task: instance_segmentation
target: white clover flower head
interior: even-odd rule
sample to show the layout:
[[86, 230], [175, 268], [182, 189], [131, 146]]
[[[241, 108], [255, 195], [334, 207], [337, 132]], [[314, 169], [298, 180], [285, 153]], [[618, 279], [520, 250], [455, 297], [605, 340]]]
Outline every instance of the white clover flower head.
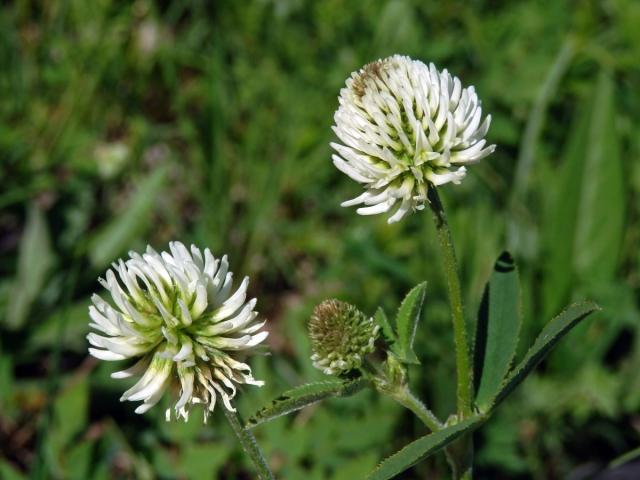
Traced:
[[339, 375], [360, 367], [365, 356], [374, 351], [374, 346], [380, 326], [374, 324], [373, 318], [367, 317], [354, 306], [338, 300], [332, 299], [323, 301], [315, 307], [309, 322], [309, 335], [311, 343], [312, 353], [311, 359], [314, 366], [328, 375]]
[[[246, 301], [248, 277], [233, 291], [233, 281], [226, 256], [215, 260], [209, 249], [201, 250], [192, 245], [189, 251], [181, 242], [171, 242], [167, 252], [158, 253], [149, 246], [143, 255], [130, 251], [130, 259], [117, 261], [100, 282], [110, 294], [113, 304], [108, 303], [98, 295], [93, 295], [89, 313], [93, 321], [90, 326], [101, 333], [88, 333], [90, 355], [103, 360], [139, 359], [132, 367], [112, 374], [113, 379], [142, 375], [136, 384], [122, 395], [121, 401], [142, 401], [135, 411], [142, 414], [158, 403], [166, 389], [175, 389], [178, 398], [174, 406], [176, 418], [188, 419], [191, 406], [202, 403], [205, 423], [209, 413], [213, 411], [218, 394], [227, 410], [234, 411], [231, 402], [236, 393], [236, 384], [249, 384], [261, 386], [264, 382], [255, 380], [248, 365], [234, 358], [241, 351], [248, 350], [262, 342], [269, 333], [261, 330], [265, 322], [257, 320], [256, 298]], [[166, 419], [171, 419], [171, 409], [166, 410]]]
[[354, 199], [343, 202], [341, 206], [365, 205], [356, 211], [363, 216], [388, 212], [395, 206], [395, 211], [388, 219], [388, 223], [398, 222], [411, 210], [422, 210], [427, 200], [427, 188], [451, 182], [458, 185], [466, 173], [465, 165], [476, 163], [495, 150], [495, 145], [486, 146], [485, 137], [492, 117], [488, 114], [483, 121], [480, 101], [473, 86], [463, 88], [459, 79], [445, 70], [439, 72], [433, 64], [428, 65], [405, 56], [395, 55], [368, 64], [352, 74], [340, 92], [339, 107], [334, 116], [334, 131], [342, 143], [330, 143], [337, 153], [332, 156], [333, 162], [338, 169], [365, 187], [365, 192]]

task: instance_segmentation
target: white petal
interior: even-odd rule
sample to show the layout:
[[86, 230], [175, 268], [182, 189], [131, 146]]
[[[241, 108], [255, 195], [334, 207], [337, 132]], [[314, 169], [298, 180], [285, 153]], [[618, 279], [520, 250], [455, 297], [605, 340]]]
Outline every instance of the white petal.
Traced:
[[451, 182], [455, 184], [459, 183], [464, 177], [466, 173], [465, 167], [461, 167], [456, 171], [451, 171], [444, 173], [439, 174], [432, 172], [430, 172], [426, 175], [430, 182], [437, 186], [445, 184]]
[[186, 371], [180, 375], [180, 377], [182, 392], [181, 396], [175, 406], [175, 410], [179, 410], [186, 406], [192, 396], [194, 387], [194, 375], [193, 371]]
[[111, 373], [111, 378], [117, 379], [121, 379], [128, 378], [142, 374], [146, 369], [149, 363], [149, 358], [143, 357], [131, 367], [127, 369]]
[[397, 199], [392, 198], [387, 201], [379, 204], [367, 207], [361, 207], [356, 210], [358, 214], [363, 215], [373, 215], [387, 212], [393, 205]]
[[103, 350], [90, 347], [88, 350], [90, 354], [96, 358], [103, 360], [111, 361], [122, 360], [127, 358], [126, 356], [115, 353], [108, 350]]
[[[135, 401], [144, 400], [156, 396], [165, 389], [165, 383], [171, 372], [172, 367], [170, 361], [165, 361], [161, 368], [154, 370], [150, 367], [140, 381], [133, 387], [124, 394], [122, 398], [131, 401]], [[145, 378], [148, 372], [151, 372], [150, 377]]]
[[184, 360], [188, 358], [192, 355], [193, 351], [193, 345], [191, 340], [185, 335], [180, 335], [180, 339], [183, 343], [180, 349], [177, 354], [173, 356], [173, 360], [177, 362]]
[[219, 319], [223, 319], [235, 313], [244, 302], [246, 298], [246, 293], [249, 281], [249, 277], [245, 277], [234, 294], [226, 300], [220, 308], [215, 311], [214, 318]]

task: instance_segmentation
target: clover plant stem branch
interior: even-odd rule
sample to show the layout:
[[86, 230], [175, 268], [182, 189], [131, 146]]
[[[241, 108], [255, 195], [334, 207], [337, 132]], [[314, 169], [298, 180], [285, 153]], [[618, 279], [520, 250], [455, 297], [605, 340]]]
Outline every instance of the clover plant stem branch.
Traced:
[[248, 429], [244, 428], [237, 412], [230, 411], [225, 408], [222, 408], [226, 416], [228, 421], [237, 437], [244, 451], [250, 458], [258, 474], [258, 478], [262, 480], [271, 480], [275, 478], [269, 467], [263, 454], [252, 432]]
[[396, 382], [391, 378], [380, 368], [368, 359], [366, 359], [362, 366], [362, 372], [372, 383], [377, 391], [388, 396], [413, 413], [433, 432], [437, 431], [443, 428], [443, 424], [432, 411], [428, 409], [424, 403], [412, 393], [408, 385], [404, 381]]
[[[423, 402], [413, 394], [407, 385], [402, 385], [385, 393], [401, 405], [408, 409], [413, 413], [433, 432], [441, 430], [444, 425], [431, 410], [429, 410]], [[470, 480], [472, 477], [460, 477], [455, 475], [465, 466], [460, 466], [459, 456], [445, 448], [445, 454], [448, 462], [456, 479], [466, 480]]]
[[433, 412], [426, 407], [424, 403], [413, 394], [407, 386], [389, 392], [389, 396], [416, 415], [433, 433], [443, 428], [443, 425]]
[[470, 363], [470, 355], [467, 337], [467, 331], [464, 316], [459, 277], [455, 250], [450, 230], [442, 204], [435, 186], [430, 185], [428, 189], [428, 199], [434, 218], [440, 244], [452, 313], [456, 355], [457, 381], [457, 408], [462, 417], [468, 417], [472, 412], [471, 406], [472, 402], [472, 371]]

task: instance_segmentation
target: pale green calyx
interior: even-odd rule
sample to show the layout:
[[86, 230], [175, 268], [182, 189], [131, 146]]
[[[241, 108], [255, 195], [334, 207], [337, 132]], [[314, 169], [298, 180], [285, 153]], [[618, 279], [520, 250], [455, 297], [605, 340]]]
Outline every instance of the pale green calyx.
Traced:
[[[202, 403], [205, 421], [214, 408], [218, 395], [228, 410], [234, 411], [231, 402], [236, 393], [236, 384], [250, 384], [260, 386], [264, 383], [253, 379], [250, 366], [233, 357], [242, 351], [250, 350], [265, 339], [269, 333], [260, 331], [265, 322], [257, 320], [256, 299], [247, 300], [248, 276], [233, 292], [233, 281], [226, 256], [216, 260], [207, 248], [204, 252], [192, 245], [189, 251], [181, 242], [171, 242], [167, 252], [158, 253], [149, 246], [143, 255], [132, 252], [126, 261], [118, 260], [100, 281], [113, 299], [110, 304], [97, 295], [93, 296], [89, 313], [92, 320], [91, 327], [99, 332], [88, 334], [91, 356], [104, 360], [139, 359], [131, 368], [111, 374], [114, 379], [141, 376], [137, 383], [123, 394], [121, 400], [142, 401], [135, 413], [144, 413], [157, 403], [168, 388], [179, 393], [174, 408], [176, 417], [188, 418], [191, 406]], [[172, 414], [169, 408], [165, 414], [169, 420]]]
[[311, 340], [312, 354], [311, 359], [314, 366], [328, 375], [338, 375], [360, 367], [365, 356], [374, 351], [374, 344], [378, 334], [379, 326], [375, 325], [373, 319], [367, 317], [355, 307], [347, 303], [333, 299], [324, 301], [315, 307], [309, 322], [309, 335]]

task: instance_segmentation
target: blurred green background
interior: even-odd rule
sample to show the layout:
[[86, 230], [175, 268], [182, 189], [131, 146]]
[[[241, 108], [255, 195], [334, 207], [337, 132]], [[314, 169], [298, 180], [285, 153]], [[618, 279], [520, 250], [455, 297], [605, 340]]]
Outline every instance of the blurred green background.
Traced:
[[[110, 262], [148, 243], [161, 250], [173, 239], [210, 247], [217, 256], [228, 252], [236, 275], [251, 275], [251, 291], [269, 322], [271, 355], [252, 359], [257, 378], [268, 380], [265, 388], [244, 388], [236, 402], [245, 418], [284, 389], [323, 376], [311, 367], [305, 325], [314, 304], [329, 296], [351, 301], [370, 314], [379, 303], [392, 313], [410, 286], [428, 280], [427, 309], [417, 337], [422, 365], [411, 370], [413, 386], [442, 417], [449, 415], [453, 397], [453, 346], [438, 248], [429, 213], [414, 214], [398, 225], [387, 226], [384, 217], [359, 217], [338, 205], [361, 189], [331, 165], [329, 145], [338, 92], [348, 75], [368, 61], [399, 52], [447, 69], [476, 87], [493, 122], [488, 139], [499, 146], [496, 153], [471, 169], [463, 185], [442, 187], [458, 250], [469, 322], [473, 321], [493, 261], [504, 247], [510, 249], [519, 263], [523, 289], [525, 329], [520, 345], [526, 347], [544, 323], [571, 300], [590, 298], [600, 303], [604, 311], [578, 328], [476, 436], [478, 479], [592, 479], [612, 461], [640, 445], [640, 69], [640, 2], [629, 0], [579, 1], [266, 0], [246, 1], [13, 1], [0, 9], [0, 478], [111, 479], [252, 478], [220, 411], [203, 427], [196, 413], [190, 423], [165, 423], [160, 406], [141, 418], [118, 400], [126, 383], [108, 378], [117, 366], [86, 357], [89, 297]], [[378, 461], [425, 432], [412, 416], [372, 393], [364, 392], [352, 398], [332, 401], [256, 428], [256, 433], [279, 479], [361, 479]], [[449, 478], [443, 457], [418, 465], [401, 478]]]

